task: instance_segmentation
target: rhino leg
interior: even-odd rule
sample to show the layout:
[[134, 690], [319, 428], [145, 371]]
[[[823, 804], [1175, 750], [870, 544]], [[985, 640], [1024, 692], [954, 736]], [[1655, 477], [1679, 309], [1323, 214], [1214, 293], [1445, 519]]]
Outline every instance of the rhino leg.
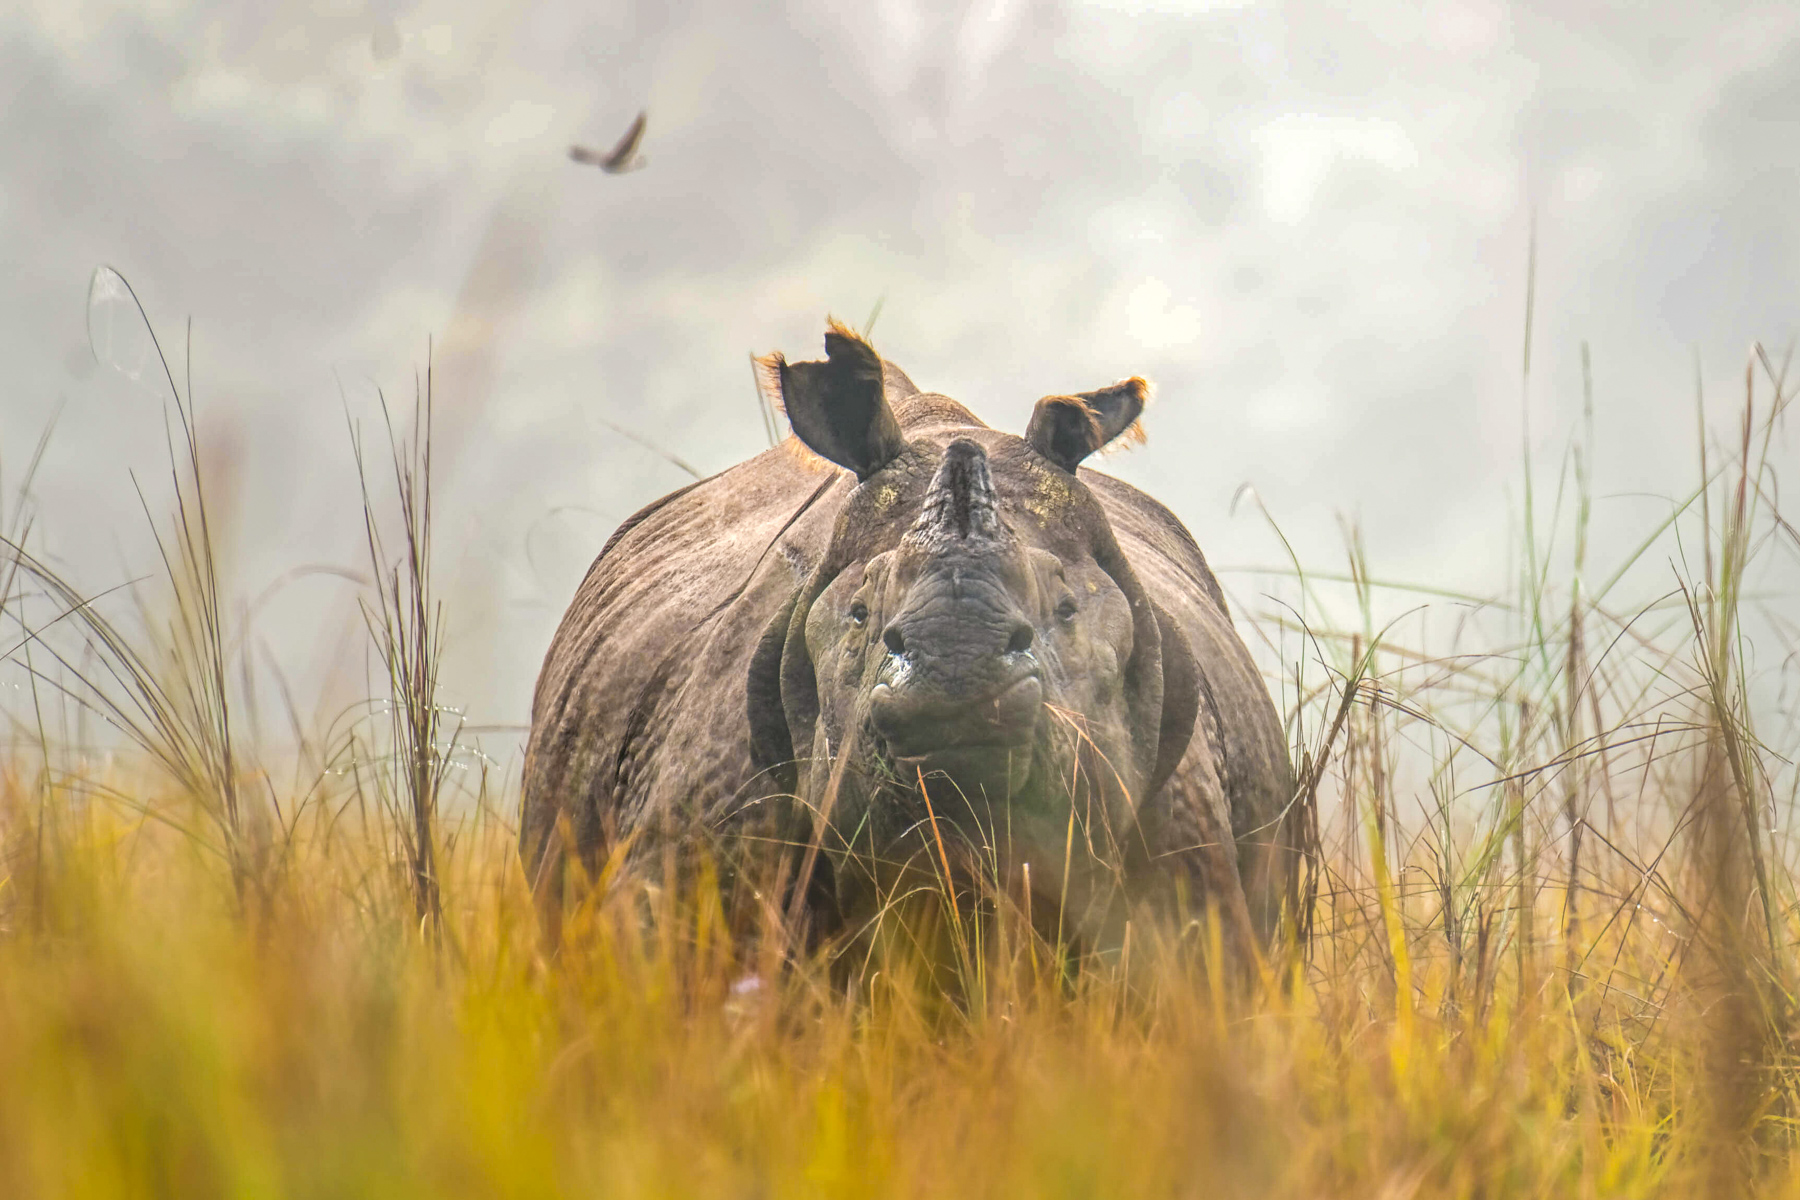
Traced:
[[1239, 850], [1231, 830], [1229, 813], [1222, 789], [1218, 785], [1203, 738], [1195, 738], [1177, 772], [1167, 781], [1144, 816], [1146, 841], [1154, 859], [1154, 872], [1191, 904], [1198, 902], [1201, 908], [1177, 915], [1218, 921], [1227, 956], [1248, 965], [1264, 943], [1240, 871]]

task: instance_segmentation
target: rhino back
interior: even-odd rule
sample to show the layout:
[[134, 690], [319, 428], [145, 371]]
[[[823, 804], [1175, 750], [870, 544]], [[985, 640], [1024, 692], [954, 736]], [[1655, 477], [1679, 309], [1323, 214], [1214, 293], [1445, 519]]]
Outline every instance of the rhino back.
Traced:
[[745, 709], [749, 661], [762, 631], [797, 588], [829, 538], [836, 506], [830, 493], [848, 489], [849, 477], [830, 464], [798, 451], [791, 441], [660, 500], [627, 519], [589, 570], [551, 643], [535, 694], [525, 768], [521, 844], [533, 868], [560, 813], [568, 814], [577, 846], [588, 856], [604, 851], [606, 837], [641, 833], [651, 824], [715, 814], [730, 804], [752, 774]]

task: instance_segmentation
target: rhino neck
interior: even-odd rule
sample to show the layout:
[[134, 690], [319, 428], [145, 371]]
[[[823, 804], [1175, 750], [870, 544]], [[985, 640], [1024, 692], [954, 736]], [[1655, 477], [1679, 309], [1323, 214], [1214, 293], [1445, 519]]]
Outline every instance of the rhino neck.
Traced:
[[883, 359], [883, 387], [889, 398], [890, 405], [896, 405], [901, 398], [919, 393], [919, 389], [903, 369], [891, 361]]
[[915, 392], [908, 395], [890, 398], [896, 417], [903, 431], [912, 436], [934, 427], [970, 427], [984, 429], [989, 428], [963, 405], [948, 397], [937, 393]]

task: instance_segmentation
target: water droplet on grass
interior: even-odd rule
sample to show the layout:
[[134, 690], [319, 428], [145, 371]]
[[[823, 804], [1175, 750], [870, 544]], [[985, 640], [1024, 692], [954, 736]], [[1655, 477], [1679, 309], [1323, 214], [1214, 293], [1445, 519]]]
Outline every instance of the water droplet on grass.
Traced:
[[155, 341], [143, 312], [128, 282], [114, 268], [102, 265], [93, 270], [87, 301], [87, 327], [89, 346], [95, 360], [135, 381], [143, 381], [152, 370], [158, 357]]

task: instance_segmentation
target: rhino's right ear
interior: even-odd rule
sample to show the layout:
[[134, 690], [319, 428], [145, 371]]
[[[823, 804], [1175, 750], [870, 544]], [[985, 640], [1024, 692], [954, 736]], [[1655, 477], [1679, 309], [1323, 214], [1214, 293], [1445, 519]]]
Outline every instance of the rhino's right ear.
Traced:
[[864, 481], [904, 450], [904, 438], [897, 419], [887, 402], [883, 380], [883, 361], [866, 340], [836, 321], [831, 322], [825, 337], [827, 360], [789, 363], [778, 353], [758, 360], [758, 373], [778, 395], [794, 432], [805, 445], [823, 457], [850, 470]]

